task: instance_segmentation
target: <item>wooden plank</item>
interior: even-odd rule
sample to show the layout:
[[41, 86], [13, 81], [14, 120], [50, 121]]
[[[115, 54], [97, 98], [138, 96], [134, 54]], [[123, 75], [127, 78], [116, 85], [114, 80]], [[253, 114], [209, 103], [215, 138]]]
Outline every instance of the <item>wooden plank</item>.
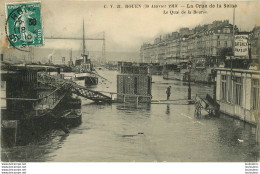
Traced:
[[37, 101], [40, 99], [36, 99], [22, 98], [2, 98], [0, 99], [10, 100], [14, 100], [27, 101]]
[[188, 103], [194, 100], [182, 99], [177, 99], [175, 100], [153, 100], [152, 99], [151, 104], [190, 104]]

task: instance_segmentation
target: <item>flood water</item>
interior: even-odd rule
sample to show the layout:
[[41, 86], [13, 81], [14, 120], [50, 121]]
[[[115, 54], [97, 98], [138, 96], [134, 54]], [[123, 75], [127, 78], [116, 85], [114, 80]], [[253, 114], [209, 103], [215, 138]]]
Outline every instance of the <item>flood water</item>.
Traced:
[[[139, 162], [167, 161], [172, 162], [208, 162], [259, 161], [258, 153], [255, 143], [255, 130], [248, 125], [223, 115], [218, 118], [208, 118], [204, 117], [200, 119], [194, 118], [194, 105], [172, 104], [139, 104], [141, 105], [128, 104], [97, 105], [88, 100], [82, 98], [82, 124], [73, 129], [71, 129], [69, 135], [59, 130], [54, 130], [43, 136], [41, 140], [28, 145], [2, 149], [2, 161], [20, 161], [73, 162], [130, 162], [134, 161]], [[183, 99], [187, 98], [188, 84], [184, 82], [172, 80], [165, 80], [160, 76], [153, 76], [152, 93], [154, 100], [166, 100], [165, 90], [170, 84], [172, 88], [171, 100]], [[100, 80], [101, 84], [94, 89], [101, 91], [111, 91], [116, 92], [116, 71], [106, 71], [101, 70], [99, 73], [111, 81], [111, 83]], [[199, 95], [213, 94], [213, 86], [192, 83], [192, 96]]]

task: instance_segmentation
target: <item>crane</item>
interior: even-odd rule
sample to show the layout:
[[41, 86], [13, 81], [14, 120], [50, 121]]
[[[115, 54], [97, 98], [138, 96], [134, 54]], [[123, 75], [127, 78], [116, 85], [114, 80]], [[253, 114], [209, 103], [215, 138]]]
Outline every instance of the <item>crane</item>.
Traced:
[[[81, 40], [83, 39], [83, 48], [82, 53], [85, 54], [86, 47], [85, 42], [85, 40], [96, 40], [103, 41], [102, 50], [102, 62], [105, 63], [106, 61], [106, 47], [105, 49], [106, 45], [105, 43], [106, 41], [105, 37], [105, 33], [104, 31], [102, 37], [85, 37], [84, 24], [84, 18], [83, 20], [83, 38], [80, 37], [70, 37], [54, 36], [45, 36], [44, 39], [55, 40]], [[30, 47], [29, 52], [29, 58], [32, 63], [34, 61], [34, 57], [33, 53], [34, 55], [33, 47]]]

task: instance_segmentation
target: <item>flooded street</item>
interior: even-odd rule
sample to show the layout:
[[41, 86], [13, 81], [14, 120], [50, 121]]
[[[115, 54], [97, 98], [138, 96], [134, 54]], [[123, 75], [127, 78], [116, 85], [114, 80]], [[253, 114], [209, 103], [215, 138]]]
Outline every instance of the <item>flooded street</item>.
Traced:
[[[194, 105], [170, 104], [142, 104], [138, 105], [132, 104], [97, 105], [88, 100], [82, 98], [82, 124], [78, 127], [71, 129], [69, 135], [59, 130], [52, 131], [43, 137], [40, 141], [31, 143], [26, 146], [19, 146], [10, 148], [2, 149], [2, 161], [26, 161], [69, 162], [130, 162], [134, 161], [139, 162], [145, 161], [150, 162], [156, 161], [183, 162], [208, 162], [258, 161], [258, 156], [255, 150], [255, 132], [249, 125], [222, 115], [218, 118], [194, 118]], [[182, 81], [168, 80], [163, 80], [162, 76], [153, 76], [152, 92], [153, 100], [166, 100], [165, 90], [170, 84], [172, 88], [171, 100], [186, 99], [187, 97], [188, 84]], [[101, 84], [93, 90], [116, 92], [116, 71], [107, 71], [103, 70], [98, 73], [111, 81], [111, 83], [100, 80]], [[213, 86], [192, 83], [192, 96], [209, 94], [212, 96], [213, 90]]]

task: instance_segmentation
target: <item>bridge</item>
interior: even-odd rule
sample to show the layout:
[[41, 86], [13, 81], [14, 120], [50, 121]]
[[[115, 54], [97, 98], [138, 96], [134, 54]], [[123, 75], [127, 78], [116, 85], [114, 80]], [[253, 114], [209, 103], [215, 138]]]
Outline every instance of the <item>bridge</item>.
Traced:
[[89, 89], [83, 86], [81, 86], [70, 80], [66, 80], [58, 76], [49, 75], [49, 74], [42, 72], [38, 72], [37, 75], [37, 82], [42, 84], [57, 88], [57, 89], [61, 88], [66, 91], [70, 91], [75, 94], [82, 97], [89, 99], [97, 103], [110, 103], [112, 102], [112, 98], [103, 94], [103, 93]]

